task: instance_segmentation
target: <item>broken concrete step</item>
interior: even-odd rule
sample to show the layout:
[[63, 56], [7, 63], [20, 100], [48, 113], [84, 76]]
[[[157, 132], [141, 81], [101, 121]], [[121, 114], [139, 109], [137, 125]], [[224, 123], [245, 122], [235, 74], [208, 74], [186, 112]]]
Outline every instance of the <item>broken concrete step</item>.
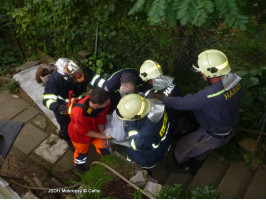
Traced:
[[218, 157], [213, 154], [210, 154], [204, 163], [201, 168], [196, 175], [193, 180], [189, 185], [187, 189], [191, 189], [197, 187], [203, 187], [207, 185], [212, 184], [216, 189], [217, 187], [221, 181], [229, 166], [228, 164], [222, 161], [220, 161]]
[[262, 169], [258, 170], [253, 179], [251, 183], [245, 196], [243, 197], [246, 199], [266, 199], [266, 171], [265, 169]]
[[220, 194], [219, 198], [222, 199], [239, 199], [243, 198], [253, 178], [253, 175], [251, 171], [245, 167], [243, 163], [235, 163], [230, 166], [221, 182], [218, 187], [217, 190]]

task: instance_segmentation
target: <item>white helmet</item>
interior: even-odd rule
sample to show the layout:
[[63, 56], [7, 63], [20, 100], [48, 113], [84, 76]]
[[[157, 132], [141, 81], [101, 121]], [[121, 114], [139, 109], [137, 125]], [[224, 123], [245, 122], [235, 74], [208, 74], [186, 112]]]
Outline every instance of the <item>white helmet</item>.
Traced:
[[203, 51], [202, 53], [198, 55], [198, 59], [197, 64], [193, 65], [193, 66], [196, 70], [200, 71], [206, 75], [206, 77], [210, 78], [222, 76], [227, 75], [231, 70], [230, 66], [229, 65], [228, 60], [225, 54], [222, 52], [218, 50], [214, 49], [210, 49], [210, 50]]
[[162, 75], [163, 75], [163, 70], [162, 72], [161, 66], [160, 64], [152, 60], [146, 60], [142, 65], [140, 68], [140, 75], [139, 75], [142, 79], [143, 81], [147, 81], [153, 79], [154, 79]]
[[82, 76], [83, 72], [81, 68], [77, 65], [77, 63], [72, 60], [65, 58], [59, 58], [56, 62], [55, 64], [58, 72], [63, 75], [66, 76], [71, 79], [76, 80], [80, 78]]
[[138, 94], [133, 93], [131, 94], [125, 95], [120, 101], [118, 105], [117, 106], [117, 117], [122, 120], [131, 121], [133, 121], [141, 119], [148, 115], [149, 112], [151, 108], [151, 104], [149, 100], [144, 98]]

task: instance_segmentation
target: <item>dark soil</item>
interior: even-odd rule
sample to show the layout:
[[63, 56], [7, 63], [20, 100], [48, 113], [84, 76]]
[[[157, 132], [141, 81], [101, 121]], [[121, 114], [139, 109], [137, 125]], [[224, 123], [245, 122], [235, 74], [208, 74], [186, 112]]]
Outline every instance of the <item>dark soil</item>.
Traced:
[[103, 184], [103, 188], [101, 190], [101, 197], [104, 198], [108, 198], [125, 199], [133, 199], [134, 197], [133, 193], [134, 194], [136, 190], [132, 187], [130, 186], [125, 182], [121, 179], [117, 178], [115, 179], [104, 185]]

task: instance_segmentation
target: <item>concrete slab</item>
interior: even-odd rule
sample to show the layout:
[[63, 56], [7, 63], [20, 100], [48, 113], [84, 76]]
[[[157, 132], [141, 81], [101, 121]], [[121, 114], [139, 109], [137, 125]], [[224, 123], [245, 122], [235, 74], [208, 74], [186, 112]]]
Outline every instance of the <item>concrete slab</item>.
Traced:
[[48, 135], [48, 134], [44, 132], [30, 123], [27, 123], [22, 129], [18, 135], [14, 143], [14, 146], [18, 148], [20, 150], [25, 154], [27, 155], [28, 154], [36, 148], [36, 146], [40, 144]]
[[55, 171], [60, 171], [64, 172], [70, 170], [72, 167], [73, 169], [73, 156], [74, 152], [70, 150], [68, 150], [58, 161], [55, 165], [54, 168]]
[[258, 170], [253, 179], [245, 196], [243, 197], [246, 199], [266, 199], [266, 171], [265, 169], [261, 169], [259, 170]]
[[244, 164], [240, 163], [235, 163], [230, 166], [221, 182], [218, 187], [217, 190], [220, 194], [219, 198], [222, 199], [239, 199], [243, 198], [246, 192], [253, 177], [253, 175], [250, 171], [250, 170], [245, 167]]
[[33, 119], [32, 122], [34, 124], [43, 130], [46, 128], [47, 124], [47, 119], [44, 117], [40, 115], [39, 115]]
[[29, 121], [35, 116], [39, 113], [39, 111], [33, 107], [32, 106], [26, 109], [21, 113], [11, 120], [15, 121], [22, 122], [24, 122], [25, 123]]
[[30, 61], [18, 67], [16, 67], [16, 72], [18, 72], [29, 68], [37, 65], [42, 61], [39, 60], [35, 60], [37, 61]]
[[32, 99], [41, 109], [52, 122], [59, 128], [59, 126], [57, 122], [53, 112], [45, 107], [42, 103], [42, 97], [44, 90], [44, 86], [42, 86], [42, 84], [37, 83], [35, 79], [35, 75], [37, 70], [39, 66], [35, 66], [30, 68], [29, 68], [20, 72], [20, 73], [14, 75], [13, 78], [20, 83], [20, 86]]
[[9, 120], [16, 116], [19, 113], [30, 106], [30, 104], [24, 100], [22, 99], [14, 99], [10, 93], [6, 90], [2, 92], [1, 91], [0, 100], [0, 119], [5, 120]]
[[53, 164], [68, 150], [68, 146], [66, 142], [63, 140], [59, 138], [60, 137], [54, 134], [51, 134], [48, 138], [41, 143], [34, 151], [37, 155], [46, 160], [50, 163]]
[[221, 162], [218, 158], [217, 159], [214, 155], [210, 154], [207, 159], [204, 163], [201, 168], [196, 175], [193, 180], [188, 187], [188, 189], [191, 189], [197, 187], [203, 187], [206, 185], [212, 184], [215, 188], [218, 186], [221, 181], [229, 166], [225, 163]]

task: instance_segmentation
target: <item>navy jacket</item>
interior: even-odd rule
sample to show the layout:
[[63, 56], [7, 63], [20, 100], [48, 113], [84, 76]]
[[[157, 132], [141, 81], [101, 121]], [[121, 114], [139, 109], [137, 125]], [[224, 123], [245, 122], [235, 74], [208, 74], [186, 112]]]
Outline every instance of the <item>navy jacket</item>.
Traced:
[[218, 82], [212, 85], [206, 87], [197, 93], [193, 95], [189, 94], [183, 97], [163, 97], [163, 103], [168, 107], [173, 108], [179, 110], [194, 110], [196, 118], [201, 127], [205, 128], [208, 131], [215, 133], [225, 133], [231, 129], [236, 127], [239, 121], [239, 108], [241, 99], [242, 91], [242, 85], [241, 81], [236, 84], [231, 90], [225, 92], [222, 81], [218, 81]]
[[158, 163], [164, 158], [170, 147], [171, 132], [169, 132], [170, 128], [170, 124], [168, 120], [168, 116], [166, 110], [165, 110], [164, 114], [158, 123], [154, 123], [146, 117], [140, 120], [136, 121], [126, 121], [126, 129], [128, 133], [129, 137], [130, 148], [128, 152], [128, 158], [133, 160], [142, 167], [146, 168], [150, 168], [154, 166]]
[[129, 68], [125, 68], [127, 69], [122, 69], [107, 76], [106, 80], [105, 78], [105, 82], [104, 87], [105, 85], [110, 93], [111, 108], [110, 106], [109, 112], [112, 113], [114, 109], [115, 109], [121, 98], [119, 91], [121, 84], [121, 78], [123, 73], [132, 73], [136, 76], [137, 80], [136, 85], [139, 91], [145, 91], [145, 90], [147, 87], [146, 83], [142, 81], [142, 80], [139, 76], [139, 71]]
[[[155, 93], [164, 95], [170, 97], [176, 97], [181, 96], [181, 91], [177, 85], [173, 83], [172, 82], [169, 86], [163, 89], [156, 91], [155, 92]], [[169, 118], [169, 120], [173, 123], [177, 123], [177, 122], [180, 118], [186, 114], [186, 111], [177, 111], [170, 108], [166, 107]]]
[[86, 88], [88, 84], [88, 79], [81, 83], [69, 80], [66, 80], [65, 77], [56, 71], [49, 77], [49, 78], [46, 84], [43, 96], [43, 104], [49, 109], [55, 112], [57, 111], [58, 106], [67, 102], [70, 97], [70, 93], [72, 92], [74, 96], [72, 97], [77, 97], [86, 91]]

